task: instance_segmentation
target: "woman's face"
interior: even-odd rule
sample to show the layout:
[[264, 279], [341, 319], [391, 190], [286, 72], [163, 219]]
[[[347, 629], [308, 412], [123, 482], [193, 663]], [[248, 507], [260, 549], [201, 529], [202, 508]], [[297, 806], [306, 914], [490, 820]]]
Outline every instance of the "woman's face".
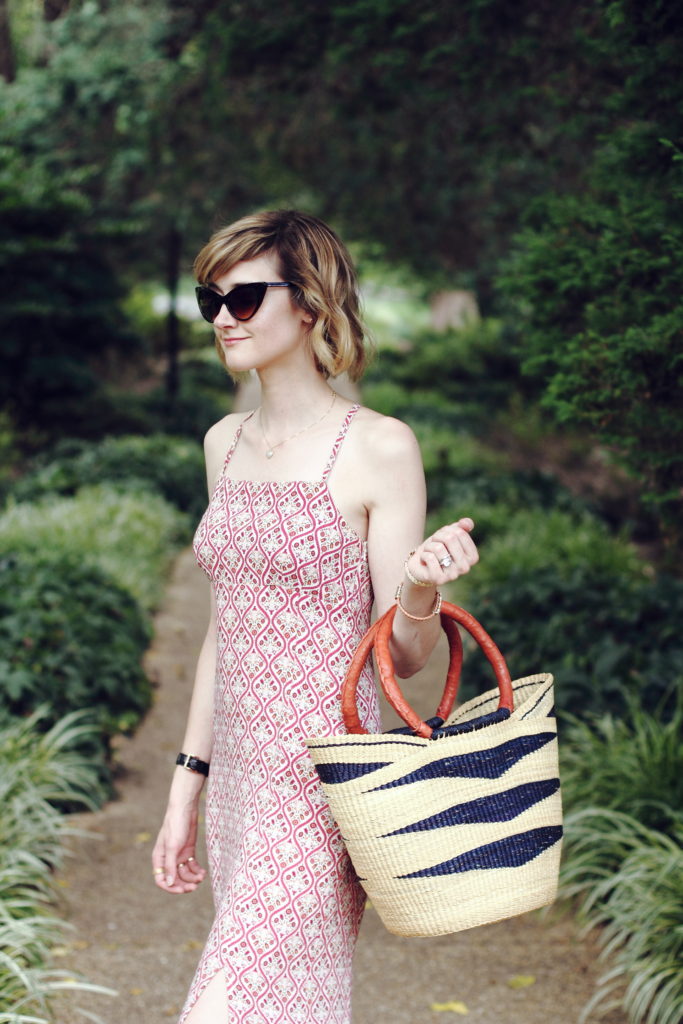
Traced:
[[[311, 316], [294, 304], [290, 288], [269, 288], [260, 307], [251, 319], [244, 321], [236, 320], [224, 303], [213, 324], [217, 340], [223, 351], [227, 367], [233, 374], [251, 370], [265, 370], [279, 363], [300, 359], [305, 350], [304, 342], [311, 322]], [[277, 257], [273, 254], [266, 254], [254, 259], [237, 263], [225, 274], [214, 279], [211, 286], [223, 296], [237, 285], [261, 282], [278, 282], [283, 280]]]

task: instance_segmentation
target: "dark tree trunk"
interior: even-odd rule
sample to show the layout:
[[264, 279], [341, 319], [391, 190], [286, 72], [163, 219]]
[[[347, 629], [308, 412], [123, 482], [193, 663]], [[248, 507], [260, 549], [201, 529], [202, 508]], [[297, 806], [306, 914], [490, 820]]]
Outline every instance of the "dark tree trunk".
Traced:
[[45, 21], [50, 22], [57, 20], [68, 8], [69, 4], [69, 0], [43, 0], [43, 16]]
[[0, 0], [0, 75], [8, 82], [14, 81], [16, 74], [16, 66], [14, 50], [12, 41], [10, 21], [8, 6], [8, 0]]
[[179, 328], [177, 312], [177, 298], [182, 248], [182, 236], [176, 226], [172, 226], [169, 231], [167, 245], [167, 287], [169, 295], [169, 308], [166, 327], [167, 353], [167, 374], [166, 383], [168, 400], [173, 403], [177, 395], [179, 386], [179, 359], [180, 345]]

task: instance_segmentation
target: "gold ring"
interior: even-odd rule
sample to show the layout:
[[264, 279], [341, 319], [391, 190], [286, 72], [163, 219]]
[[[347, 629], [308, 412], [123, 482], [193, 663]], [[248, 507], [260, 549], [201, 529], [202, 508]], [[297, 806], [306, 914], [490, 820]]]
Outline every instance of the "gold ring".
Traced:
[[156, 875], [163, 874], [166, 870], [162, 867], [157, 867], [153, 869], [153, 874]]

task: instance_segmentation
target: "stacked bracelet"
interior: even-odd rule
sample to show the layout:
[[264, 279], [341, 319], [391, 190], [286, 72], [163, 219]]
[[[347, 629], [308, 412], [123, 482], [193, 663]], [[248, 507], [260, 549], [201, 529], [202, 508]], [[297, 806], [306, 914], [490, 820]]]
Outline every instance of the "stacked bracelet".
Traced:
[[421, 580], [414, 576], [409, 567], [408, 564], [409, 559], [415, 554], [415, 549], [410, 552], [404, 562], [404, 572], [409, 581], [416, 586], [426, 588], [434, 585], [430, 582]]
[[396, 592], [395, 597], [399, 610], [408, 618], [415, 621], [425, 621], [435, 616], [440, 614], [442, 601], [442, 597], [439, 591], [437, 591], [435, 601], [431, 612], [425, 616], [416, 616], [408, 612], [401, 603], [401, 599], [403, 583], [400, 583]]
[[194, 756], [178, 753], [176, 760], [176, 765], [181, 766], [190, 771], [201, 774], [208, 777], [209, 773], [209, 764], [206, 762]]

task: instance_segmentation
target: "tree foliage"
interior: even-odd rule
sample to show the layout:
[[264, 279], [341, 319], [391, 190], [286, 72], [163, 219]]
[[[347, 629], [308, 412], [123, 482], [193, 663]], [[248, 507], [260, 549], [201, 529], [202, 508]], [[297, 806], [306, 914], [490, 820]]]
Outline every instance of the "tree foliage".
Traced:
[[625, 56], [627, 75], [621, 95], [610, 97], [614, 126], [603, 134], [587, 169], [584, 191], [546, 196], [532, 207], [526, 228], [518, 237], [501, 285], [516, 315], [526, 352], [525, 369], [545, 384], [544, 404], [562, 421], [587, 424], [603, 444], [610, 446], [642, 484], [642, 497], [654, 507], [666, 538], [679, 544], [683, 535], [682, 521], [683, 469], [683, 161], [682, 146], [683, 83], [678, 72], [678, 56], [683, 40], [683, 25], [673, 23], [665, 5], [638, 7], [626, 2], [609, 5], [614, 35], [608, 46]]
[[[593, 4], [523, 2], [512, 6], [499, 0], [479, 0], [456, 4], [423, 0], [359, 0], [321, 4], [311, 0], [286, 0], [276, 5], [256, 0], [247, 8], [235, 0], [218, 0], [197, 42], [212, 57], [210, 73], [228, 86], [237, 103], [240, 123], [291, 167], [313, 191], [322, 213], [343, 220], [352, 233], [376, 240], [392, 256], [451, 281], [454, 272], [484, 283], [531, 193], [576, 176], [582, 163], [584, 139], [605, 116], [598, 98], [612, 69], [592, 67], [581, 41], [600, 19]], [[575, 124], [567, 131], [567, 119], [581, 122], [582, 139]]]

